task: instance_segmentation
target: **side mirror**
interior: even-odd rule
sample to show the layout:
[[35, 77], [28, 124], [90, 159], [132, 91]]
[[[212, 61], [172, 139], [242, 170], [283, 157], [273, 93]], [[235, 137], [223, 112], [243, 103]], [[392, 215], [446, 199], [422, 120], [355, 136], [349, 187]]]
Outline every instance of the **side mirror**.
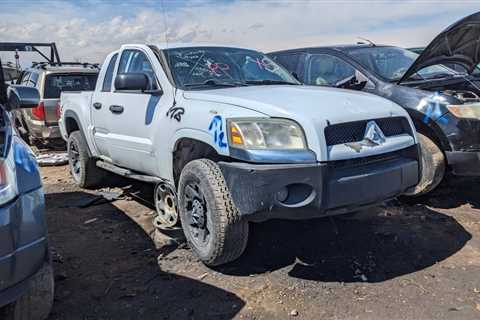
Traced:
[[10, 110], [25, 108], [32, 108], [37, 106], [40, 102], [40, 96], [39, 92], [36, 88], [16, 85], [10, 85], [7, 90], [7, 98], [8, 100], [7, 105], [7, 109]]
[[149, 80], [147, 76], [143, 73], [121, 73], [116, 76], [115, 83], [115, 89], [122, 91], [141, 91], [143, 92], [149, 89]]
[[357, 78], [357, 74], [356, 74], [340, 81], [335, 84], [335, 87], [340, 88], [347, 89], [356, 90], [360, 91], [364, 89], [367, 84], [368, 81], [366, 80], [362, 77], [361, 79]]

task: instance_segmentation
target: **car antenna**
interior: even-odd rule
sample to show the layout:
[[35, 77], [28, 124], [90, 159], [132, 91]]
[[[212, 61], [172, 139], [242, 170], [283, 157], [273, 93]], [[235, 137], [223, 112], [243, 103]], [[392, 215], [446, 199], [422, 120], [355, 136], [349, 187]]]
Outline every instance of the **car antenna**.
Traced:
[[[165, 44], [167, 50], [169, 48], [168, 37], [168, 25], [167, 16], [165, 8], [164, 0], [161, 0], [161, 6], [163, 14], [164, 20], [164, 26], [165, 32], [164, 30]], [[171, 109], [175, 108], [176, 104], [177, 87], [174, 84], [173, 89], [173, 101], [172, 105], [168, 111], [167, 112], [167, 117]], [[166, 55], [169, 63], [170, 65], [170, 58], [168, 54]]]
[[[374, 42], [366, 38], [360, 37], [356, 37], [359, 39], [363, 40], [367, 42], [372, 46], [375, 47], [376, 45]], [[361, 44], [364, 42], [360, 42], [357, 44]]]

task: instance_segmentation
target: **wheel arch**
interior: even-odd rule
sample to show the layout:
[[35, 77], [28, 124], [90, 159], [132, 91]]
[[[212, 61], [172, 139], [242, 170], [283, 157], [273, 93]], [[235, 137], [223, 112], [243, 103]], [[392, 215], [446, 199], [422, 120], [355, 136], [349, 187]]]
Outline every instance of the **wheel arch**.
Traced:
[[426, 119], [424, 114], [416, 110], [406, 109], [412, 120], [414, 124], [417, 131], [427, 136], [433, 140], [440, 148], [443, 152], [451, 150], [451, 147], [449, 143], [447, 138], [442, 130], [436, 122], [429, 118]]
[[87, 147], [87, 151], [89, 156], [92, 156], [91, 147], [89, 141], [86, 137], [79, 117], [78, 116], [74, 111], [70, 110], [66, 110], [63, 116], [63, 117], [65, 124], [65, 129], [67, 137], [70, 136], [71, 133], [75, 131], [80, 131], [81, 134], [85, 140]]
[[211, 137], [207, 134], [203, 135], [197, 132], [195, 135], [187, 134], [177, 137], [172, 147], [172, 175], [175, 186], [177, 188], [180, 175], [186, 164], [194, 160], [205, 158], [217, 162], [229, 158], [225, 155], [220, 153], [218, 149], [210, 144]]

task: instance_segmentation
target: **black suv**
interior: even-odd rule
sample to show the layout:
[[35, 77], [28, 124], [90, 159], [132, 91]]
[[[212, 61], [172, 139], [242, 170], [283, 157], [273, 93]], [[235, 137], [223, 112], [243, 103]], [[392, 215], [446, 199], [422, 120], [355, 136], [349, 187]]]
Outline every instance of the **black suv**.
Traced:
[[480, 78], [472, 74], [480, 61], [480, 11], [457, 22], [438, 35], [423, 51], [420, 55], [400, 47], [370, 44], [361, 44], [297, 49], [274, 52], [269, 54], [273, 59], [283, 65], [302, 82], [308, 85], [328, 86], [365, 91], [384, 97], [405, 108], [412, 118], [416, 127], [422, 151], [422, 178], [412, 195], [424, 194], [434, 189], [442, 180], [447, 168], [457, 175], [480, 176]]
[[45, 217], [45, 201], [40, 176], [34, 155], [30, 149], [12, 127], [10, 109], [29, 108], [37, 105], [39, 101], [39, 92], [34, 88], [15, 86], [10, 86], [7, 91], [0, 60], [0, 319], [45, 319], [48, 315], [53, 302], [54, 279], [48, 244]]

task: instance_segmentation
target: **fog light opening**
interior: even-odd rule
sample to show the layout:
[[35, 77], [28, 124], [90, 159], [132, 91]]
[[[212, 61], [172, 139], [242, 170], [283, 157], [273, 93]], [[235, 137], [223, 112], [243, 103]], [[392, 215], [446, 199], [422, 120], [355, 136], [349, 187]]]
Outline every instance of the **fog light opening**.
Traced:
[[276, 195], [277, 201], [282, 205], [288, 207], [300, 207], [305, 206], [311, 203], [316, 197], [316, 193], [312, 186], [307, 184], [299, 183], [295, 183], [286, 186], [279, 190]]

